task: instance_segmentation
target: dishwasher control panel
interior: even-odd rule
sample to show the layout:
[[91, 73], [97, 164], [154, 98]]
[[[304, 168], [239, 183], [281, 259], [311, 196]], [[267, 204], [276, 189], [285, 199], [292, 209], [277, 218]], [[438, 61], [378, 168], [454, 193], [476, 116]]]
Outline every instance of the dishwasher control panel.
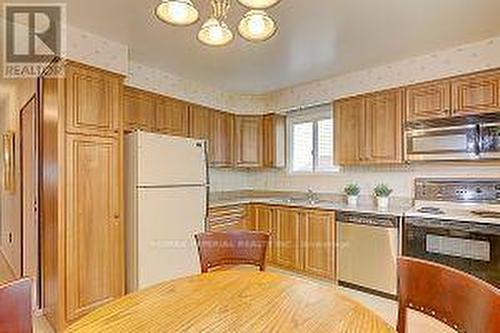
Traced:
[[387, 215], [364, 213], [342, 212], [337, 214], [337, 221], [341, 223], [347, 223], [367, 225], [382, 227], [391, 228], [399, 228], [399, 217]]

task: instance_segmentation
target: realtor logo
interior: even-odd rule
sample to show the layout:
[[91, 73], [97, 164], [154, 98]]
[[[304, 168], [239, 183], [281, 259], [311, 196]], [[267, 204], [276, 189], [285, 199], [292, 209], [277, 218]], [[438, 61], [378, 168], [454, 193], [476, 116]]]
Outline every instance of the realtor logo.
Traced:
[[[62, 56], [65, 48], [65, 31], [66, 13], [64, 5], [56, 4], [34, 5], [4, 4], [4, 39], [5, 43], [4, 52], [4, 67], [3, 69], [4, 77], [13, 78], [26, 78], [39, 76], [53, 59]], [[52, 66], [50, 76], [59, 76], [62, 74], [57, 66]]]

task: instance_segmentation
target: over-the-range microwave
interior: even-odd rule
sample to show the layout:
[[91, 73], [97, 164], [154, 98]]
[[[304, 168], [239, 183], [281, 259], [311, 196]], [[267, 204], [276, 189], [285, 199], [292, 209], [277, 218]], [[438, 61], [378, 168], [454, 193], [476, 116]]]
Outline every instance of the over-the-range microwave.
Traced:
[[477, 116], [457, 117], [413, 122], [407, 123], [405, 130], [406, 157], [408, 161], [443, 161], [466, 160], [479, 160], [500, 159], [500, 113], [492, 113]]

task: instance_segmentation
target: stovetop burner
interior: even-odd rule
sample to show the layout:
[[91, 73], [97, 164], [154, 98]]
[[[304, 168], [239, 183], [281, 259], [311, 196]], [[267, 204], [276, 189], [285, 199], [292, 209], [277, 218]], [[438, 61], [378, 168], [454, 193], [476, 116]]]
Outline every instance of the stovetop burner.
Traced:
[[437, 215], [441, 215], [445, 213], [443, 210], [437, 207], [427, 206], [425, 206], [418, 209], [417, 212], [421, 213]]

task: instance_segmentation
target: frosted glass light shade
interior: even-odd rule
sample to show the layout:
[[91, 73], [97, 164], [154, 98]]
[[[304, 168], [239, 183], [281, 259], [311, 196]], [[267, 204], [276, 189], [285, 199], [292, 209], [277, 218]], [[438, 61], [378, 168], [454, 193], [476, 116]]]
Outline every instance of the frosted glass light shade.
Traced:
[[233, 40], [234, 36], [227, 24], [214, 18], [210, 18], [203, 24], [198, 34], [198, 39], [203, 43], [210, 46], [223, 46], [227, 44]]
[[266, 9], [273, 6], [277, 4], [281, 0], [238, 0], [241, 4], [249, 8], [254, 9]]
[[261, 10], [252, 10], [245, 14], [238, 27], [238, 31], [242, 37], [250, 41], [264, 41], [270, 38], [275, 34], [276, 30], [276, 24], [274, 20], [265, 12]]
[[198, 10], [194, 6], [191, 0], [163, 0], [157, 7], [155, 12], [157, 17], [161, 20], [165, 22], [173, 25], [184, 26], [189, 25], [194, 23], [198, 20], [199, 16]]

